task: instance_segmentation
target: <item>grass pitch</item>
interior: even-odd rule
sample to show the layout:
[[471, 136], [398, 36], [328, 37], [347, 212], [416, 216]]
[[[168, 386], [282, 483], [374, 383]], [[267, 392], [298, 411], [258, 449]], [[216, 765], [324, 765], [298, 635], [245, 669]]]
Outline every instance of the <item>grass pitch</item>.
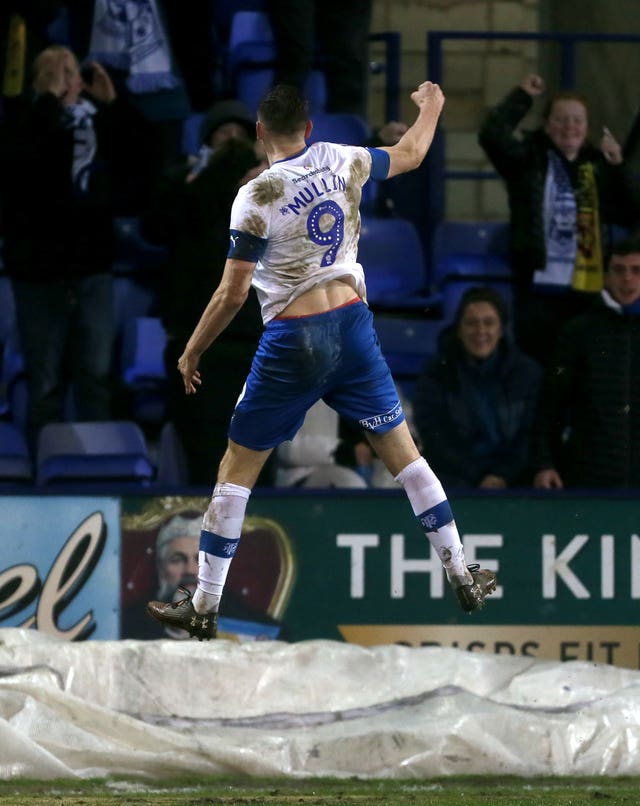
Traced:
[[242, 805], [289, 806], [296, 804], [319, 806], [463, 806], [549, 806], [593, 806], [601, 803], [611, 806], [622, 804], [630, 806], [640, 803], [640, 778], [499, 778], [486, 776], [396, 781], [385, 780], [279, 779], [184, 778], [179, 780], [156, 782], [127, 779], [40, 782], [15, 780], [0, 782], [0, 806], [152, 806], [238, 806]]

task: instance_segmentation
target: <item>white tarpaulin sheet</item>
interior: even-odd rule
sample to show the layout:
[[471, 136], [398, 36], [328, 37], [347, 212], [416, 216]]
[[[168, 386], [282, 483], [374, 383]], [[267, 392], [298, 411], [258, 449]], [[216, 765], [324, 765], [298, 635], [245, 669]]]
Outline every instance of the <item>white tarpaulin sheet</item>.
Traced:
[[33, 631], [0, 629], [0, 778], [100, 777], [117, 774], [160, 777], [179, 773], [410, 778], [455, 774], [574, 775], [640, 775], [640, 672], [584, 662], [560, 663], [447, 649], [394, 646], [364, 647], [327, 640], [289, 644], [277, 642], [116, 641], [64, 642]]

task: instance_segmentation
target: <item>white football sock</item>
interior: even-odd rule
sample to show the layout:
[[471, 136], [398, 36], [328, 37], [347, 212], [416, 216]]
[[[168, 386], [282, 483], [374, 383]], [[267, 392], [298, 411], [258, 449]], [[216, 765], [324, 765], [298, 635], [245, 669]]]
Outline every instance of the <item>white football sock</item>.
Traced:
[[426, 535], [449, 575], [468, 577], [461, 540], [444, 490], [439, 480], [424, 458], [420, 457], [405, 467], [395, 478], [404, 488], [416, 516]]
[[218, 610], [219, 605], [229, 569], [239, 543], [247, 503], [251, 490], [242, 486], [224, 482], [215, 485], [211, 501], [203, 519], [203, 526], [200, 539], [198, 586], [192, 601], [195, 611], [201, 614]]

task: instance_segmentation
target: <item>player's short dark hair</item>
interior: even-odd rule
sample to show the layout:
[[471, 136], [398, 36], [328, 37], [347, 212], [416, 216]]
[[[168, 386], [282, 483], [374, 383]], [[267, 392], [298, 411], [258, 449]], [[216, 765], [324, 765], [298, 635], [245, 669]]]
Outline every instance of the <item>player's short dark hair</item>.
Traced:
[[309, 117], [308, 102], [302, 95], [297, 87], [285, 84], [278, 84], [269, 90], [260, 102], [258, 109], [258, 118], [271, 133], [282, 135], [291, 135], [295, 134], [305, 127]]

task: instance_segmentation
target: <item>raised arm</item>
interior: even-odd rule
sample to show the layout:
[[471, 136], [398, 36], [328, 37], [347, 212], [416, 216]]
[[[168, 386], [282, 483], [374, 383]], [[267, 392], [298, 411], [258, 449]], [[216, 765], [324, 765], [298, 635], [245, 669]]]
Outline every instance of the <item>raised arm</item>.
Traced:
[[421, 164], [432, 142], [439, 117], [445, 101], [444, 95], [439, 85], [425, 81], [411, 94], [411, 98], [418, 108], [418, 115], [414, 123], [403, 135], [395, 145], [380, 148], [389, 154], [390, 160], [388, 178], [413, 170]]
[[478, 142], [498, 172], [505, 176], [509, 176], [521, 170], [522, 163], [531, 160], [531, 146], [529, 141], [516, 136], [516, 128], [531, 109], [535, 98], [544, 93], [544, 81], [537, 75], [531, 74], [524, 77], [520, 84], [514, 88], [496, 105], [489, 110], [479, 129]]
[[178, 363], [178, 368], [182, 376], [186, 393], [190, 394], [195, 393], [202, 381], [197, 367], [201, 356], [230, 323], [247, 299], [255, 264], [235, 259], [228, 258], [225, 264], [224, 272], [220, 283], [211, 298], [191, 336]]

